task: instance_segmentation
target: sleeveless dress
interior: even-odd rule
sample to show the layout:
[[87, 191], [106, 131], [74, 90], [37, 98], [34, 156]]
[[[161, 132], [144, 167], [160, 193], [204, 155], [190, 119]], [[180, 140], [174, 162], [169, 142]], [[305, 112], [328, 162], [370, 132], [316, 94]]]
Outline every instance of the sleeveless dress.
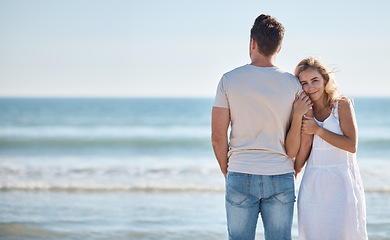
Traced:
[[[366, 216], [364, 191], [360, 174], [356, 161], [356, 154], [342, 150], [331, 145], [315, 134], [311, 152], [306, 164], [305, 172], [302, 179], [298, 196], [298, 222], [299, 240], [364, 240], [368, 239], [366, 229]], [[316, 121], [322, 127], [332, 132], [339, 134], [343, 134], [339, 124], [338, 107], [337, 103], [329, 117], [323, 122]]]

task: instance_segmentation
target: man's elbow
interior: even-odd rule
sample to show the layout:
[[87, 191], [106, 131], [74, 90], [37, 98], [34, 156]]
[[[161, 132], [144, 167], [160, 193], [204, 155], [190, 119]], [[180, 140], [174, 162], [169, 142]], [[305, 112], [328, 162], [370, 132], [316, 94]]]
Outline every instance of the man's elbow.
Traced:
[[294, 159], [296, 156], [296, 154], [287, 153], [287, 156], [292, 159]]
[[299, 151], [293, 151], [287, 148], [286, 149], [286, 153], [288, 157], [293, 159], [294, 158], [295, 158], [298, 152]]

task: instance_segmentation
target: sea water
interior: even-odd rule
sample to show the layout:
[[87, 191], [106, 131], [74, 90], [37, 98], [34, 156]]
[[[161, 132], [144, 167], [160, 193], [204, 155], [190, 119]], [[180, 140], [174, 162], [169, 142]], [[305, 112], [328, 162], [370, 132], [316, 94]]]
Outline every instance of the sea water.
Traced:
[[[99, 99], [1, 98], [0, 103], [0, 239], [202, 239], [226, 239], [227, 234], [224, 204], [224, 179], [215, 160], [210, 141], [210, 122], [213, 99]], [[358, 162], [365, 187], [367, 206], [367, 228], [370, 239], [390, 239], [390, 98], [355, 98], [354, 102], [359, 131]], [[292, 236], [297, 240], [297, 221], [295, 212]], [[257, 239], [264, 239], [262, 225], [259, 219]], [[298, 177], [297, 188], [301, 181]]]

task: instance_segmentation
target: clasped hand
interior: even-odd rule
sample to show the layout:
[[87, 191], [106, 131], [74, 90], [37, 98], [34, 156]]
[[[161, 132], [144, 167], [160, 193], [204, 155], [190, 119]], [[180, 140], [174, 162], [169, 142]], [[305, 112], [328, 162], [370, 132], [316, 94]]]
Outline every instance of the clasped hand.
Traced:
[[303, 117], [307, 112], [313, 105], [311, 102], [310, 98], [303, 92], [298, 96], [296, 94], [295, 100], [293, 104], [293, 113], [294, 115], [299, 117]]
[[313, 117], [309, 117], [305, 115], [303, 117], [301, 129], [302, 132], [308, 134], [316, 134], [318, 130], [320, 127], [316, 122]]
[[302, 132], [308, 134], [315, 134], [319, 128], [319, 127], [314, 118], [305, 115], [309, 109], [313, 106], [309, 97], [303, 92], [298, 96], [296, 96], [293, 106], [293, 112], [295, 116], [300, 117], [302, 118], [302, 122], [301, 129]]

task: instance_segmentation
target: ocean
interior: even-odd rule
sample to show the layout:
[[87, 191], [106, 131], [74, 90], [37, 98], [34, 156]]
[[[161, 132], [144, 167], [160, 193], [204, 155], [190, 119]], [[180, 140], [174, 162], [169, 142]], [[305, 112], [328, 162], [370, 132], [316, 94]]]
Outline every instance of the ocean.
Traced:
[[[137, 99], [105, 98], [0, 98], [0, 239], [141, 239], [145, 240], [160, 239], [181, 239], [212, 240], [227, 239], [227, 234], [224, 204], [224, 180], [213, 153], [210, 138], [210, 121], [213, 98], [188, 99], [142, 98]], [[365, 188], [367, 209], [367, 227], [370, 240], [390, 239], [390, 98], [355, 98], [354, 102], [359, 131], [358, 162]], [[262, 224], [260, 219], [256, 239], [264, 239]], [[297, 219], [295, 212], [292, 236], [297, 239]], [[300, 181], [299, 177], [296, 182], [298, 189]]]

